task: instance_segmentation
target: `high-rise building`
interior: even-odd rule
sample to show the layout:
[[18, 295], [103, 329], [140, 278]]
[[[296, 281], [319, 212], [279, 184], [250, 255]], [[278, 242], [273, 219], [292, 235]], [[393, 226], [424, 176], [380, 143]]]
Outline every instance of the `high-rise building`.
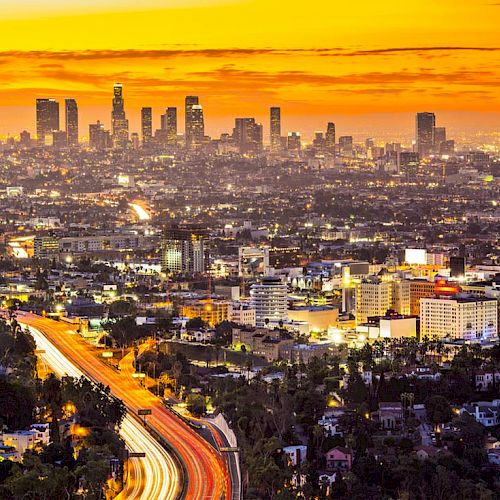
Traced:
[[434, 152], [439, 154], [441, 149], [441, 145], [445, 142], [446, 142], [446, 128], [444, 127], [435, 127], [434, 130]]
[[89, 124], [89, 146], [94, 149], [99, 150], [103, 150], [112, 147], [112, 141], [110, 131], [104, 129], [104, 125], [98, 120], [96, 124]]
[[287, 285], [283, 283], [279, 278], [273, 277], [263, 277], [261, 282], [252, 285], [250, 291], [250, 301], [251, 307], [255, 309], [256, 313], [256, 325], [263, 328], [267, 322], [273, 322], [286, 321], [288, 317], [287, 289]]
[[342, 136], [340, 137], [339, 138], [339, 148], [342, 155], [347, 156], [352, 156], [353, 152], [353, 137], [351, 136]]
[[163, 272], [194, 274], [195, 273], [203, 273], [206, 269], [207, 263], [207, 259], [205, 243], [207, 239], [207, 229], [195, 226], [173, 226], [165, 229], [161, 243], [161, 264]]
[[242, 154], [256, 154], [262, 150], [263, 140], [262, 125], [255, 122], [255, 118], [235, 118], [235, 126], [233, 130], [233, 139], [235, 143], [239, 148], [239, 152]]
[[168, 107], [165, 113], [161, 117], [161, 129], [165, 131], [167, 144], [170, 145], [175, 145], [177, 142], [177, 107]]
[[281, 150], [281, 107], [270, 107], [270, 136], [271, 152], [277, 152]]
[[68, 146], [67, 139], [67, 135], [66, 131], [55, 131], [53, 132], [52, 133], [52, 145], [57, 149], [64, 148]]
[[450, 297], [422, 298], [420, 302], [421, 324], [421, 337], [427, 336], [431, 338], [435, 336], [439, 338], [444, 337], [459, 340], [468, 340], [472, 341], [492, 339], [498, 334], [498, 301], [494, 298], [477, 297], [473, 298], [464, 298], [453, 296]]
[[152, 107], [143, 107], [141, 110], [141, 124], [142, 140], [144, 145], [151, 143], [152, 137]]
[[31, 135], [28, 131], [25, 130], [20, 133], [20, 143], [21, 147], [25, 148], [29, 148], [32, 146]]
[[400, 153], [400, 168], [402, 173], [406, 175], [407, 180], [414, 180], [418, 172], [419, 164], [419, 153], [415, 152], [405, 151]]
[[122, 83], [116, 83], [113, 88], [114, 94], [112, 105], [112, 132], [113, 146], [117, 148], [125, 148], [127, 145], [129, 137], [129, 126], [124, 109], [123, 88]]
[[78, 107], [75, 99], [65, 99], [65, 120], [66, 140], [68, 146], [74, 146], [78, 145]]
[[435, 115], [429, 112], [416, 113], [416, 143], [417, 151], [422, 158], [431, 154], [434, 148]]
[[356, 320], [357, 324], [366, 323], [369, 317], [380, 316], [384, 316], [388, 310], [393, 310], [400, 314], [408, 315], [410, 311], [410, 284], [406, 281], [385, 281], [376, 277], [372, 277], [363, 280], [356, 287]]
[[198, 96], [187, 96], [185, 99], [185, 141], [188, 148], [196, 147], [202, 144], [204, 140], [204, 122], [203, 109], [199, 102]]
[[325, 144], [326, 150], [332, 154], [335, 154], [336, 134], [335, 125], [332, 121], [327, 124], [327, 128], [325, 136]]
[[59, 130], [59, 104], [55, 99], [41, 98], [36, 99], [36, 128], [38, 145], [44, 146], [48, 137], [52, 138], [52, 133]]
[[287, 138], [287, 150], [291, 152], [298, 153], [301, 151], [301, 136], [299, 132], [289, 132]]

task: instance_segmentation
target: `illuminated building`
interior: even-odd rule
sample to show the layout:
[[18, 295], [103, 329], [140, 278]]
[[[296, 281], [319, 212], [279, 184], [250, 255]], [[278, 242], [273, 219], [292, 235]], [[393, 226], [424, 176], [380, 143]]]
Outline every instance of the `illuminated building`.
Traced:
[[352, 156], [353, 152], [353, 137], [351, 136], [342, 136], [340, 137], [339, 138], [339, 148], [342, 155], [347, 156]]
[[211, 327], [213, 327], [222, 322], [228, 320], [229, 316], [230, 303], [226, 301], [219, 301], [208, 299], [204, 300], [190, 301], [183, 305], [181, 309], [181, 315], [187, 318], [191, 319], [199, 317]]
[[165, 113], [161, 117], [161, 130], [165, 131], [167, 144], [170, 145], [175, 145], [177, 141], [177, 107], [168, 107]]
[[409, 280], [410, 294], [410, 315], [420, 315], [420, 299], [433, 297], [435, 293], [435, 283], [424, 279], [413, 279]]
[[262, 143], [263, 139], [262, 132], [262, 125], [255, 122], [255, 118], [235, 118], [235, 126], [233, 130], [233, 140], [238, 145], [240, 154], [257, 153], [262, 150]]
[[301, 136], [299, 132], [290, 132], [288, 133], [287, 142], [287, 150], [291, 152], [294, 152], [299, 153], [301, 150]]
[[270, 107], [270, 136], [271, 152], [279, 152], [281, 149], [281, 111], [280, 107]]
[[409, 314], [410, 310], [410, 289], [408, 281], [386, 281], [373, 276], [372, 278], [365, 279], [356, 285], [356, 306], [355, 315], [357, 324], [366, 323], [368, 317], [375, 316], [385, 316], [388, 310], [393, 310], [400, 314]]
[[149, 144], [152, 139], [152, 107], [143, 107], [141, 110], [141, 124], [142, 140], [144, 145]]
[[421, 336], [431, 337], [436, 336], [440, 338], [446, 337], [458, 340], [478, 340], [491, 339], [497, 336], [498, 328], [498, 301], [493, 298], [476, 297], [472, 298], [463, 298], [455, 296], [447, 297], [423, 298], [420, 303], [421, 321]]
[[332, 121], [327, 124], [327, 130], [325, 136], [325, 144], [326, 150], [332, 154], [335, 154], [336, 134], [335, 125]]
[[98, 150], [102, 150], [110, 148], [112, 146], [112, 142], [111, 138], [110, 131], [104, 129], [104, 125], [98, 120], [96, 124], [89, 124], [89, 146], [94, 149]]
[[256, 312], [256, 326], [261, 327], [266, 326], [266, 321], [286, 321], [288, 317], [287, 308], [287, 285], [281, 282], [280, 278], [268, 277], [263, 277], [261, 282], [252, 285], [250, 291], [250, 303]]
[[128, 142], [129, 136], [128, 126], [129, 127], [124, 108], [123, 91], [123, 87], [121, 83], [116, 83], [113, 88], [114, 94], [112, 105], [112, 132], [113, 146], [116, 148], [125, 148]]
[[162, 260], [162, 272], [194, 274], [192, 273], [201, 273], [205, 272], [207, 259], [205, 253], [205, 242], [207, 238], [207, 233], [206, 229], [194, 226], [188, 227], [173, 226], [164, 230], [164, 233], [161, 244]]
[[204, 119], [202, 106], [200, 105], [198, 96], [187, 96], [185, 99], [185, 141], [188, 148], [196, 147], [202, 144], [204, 140]]
[[59, 130], [59, 104], [55, 99], [40, 98], [36, 100], [36, 121], [37, 141], [40, 146], [44, 146], [48, 137], [52, 139], [52, 133]]
[[446, 142], [446, 128], [444, 127], [435, 127], [434, 130], [434, 150], [436, 153], [440, 153], [441, 149], [441, 145]]
[[45, 236], [41, 237], [34, 237], [34, 257], [38, 259], [47, 259], [55, 257], [59, 254], [59, 239], [53, 236]]
[[256, 324], [256, 314], [255, 310], [247, 304], [242, 303], [238, 302], [233, 302], [230, 306], [229, 311], [229, 315], [228, 320], [232, 322], [236, 323], [240, 325], [244, 325], [254, 327]]
[[418, 173], [419, 163], [419, 153], [415, 152], [406, 152], [400, 152], [400, 168], [402, 173], [406, 175], [408, 181], [409, 180], [414, 179]]
[[264, 247], [238, 247], [238, 273], [240, 277], [249, 278], [254, 278], [265, 275], [267, 274], [269, 267], [269, 249]]
[[432, 153], [434, 146], [435, 113], [424, 112], [416, 113], [416, 145], [418, 154], [422, 157], [427, 156]]
[[130, 141], [131, 143], [132, 149], [136, 150], [139, 149], [140, 142], [139, 135], [137, 132], [133, 132], [131, 135]]
[[78, 145], [78, 107], [75, 99], [65, 99], [65, 125], [67, 145], [70, 146], [74, 146]]
[[67, 133], [64, 131], [53, 131], [52, 134], [52, 145], [57, 149], [63, 148], [67, 146]]

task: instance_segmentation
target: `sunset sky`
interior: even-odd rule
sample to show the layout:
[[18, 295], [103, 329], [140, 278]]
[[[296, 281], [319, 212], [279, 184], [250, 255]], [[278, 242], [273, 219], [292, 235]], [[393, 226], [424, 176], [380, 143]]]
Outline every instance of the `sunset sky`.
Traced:
[[[184, 95], [198, 94], [205, 110], [207, 132], [214, 135], [232, 127], [234, 116], [254, 116], [264, 122], [266, 135], [268, 106], [281, 105], [285, 130], [303, 130], [306, 136], [314, 130], [323, 129], [327, 120], [336, 121], [340, 135], [358, 129], [412, 131], [415, 111], [436, 111], [439, 124], [460, 128], [470, 125], [487, 129], [500, 128], [500, 36], [500, 3], [493, 0], [346, 1], [318, 0], [311, 2], [292, 0], [21, 0], [15, 2], [0, 0], [2, 11], [0, 23], [0, 134], [16, 134], [23, 129], [34, 130], [34, 103], [36, 97], [77, 98], [80, 109], [81, 135], [87, 135], [87, 124], [99, 119], [109, 126], [113, 82], [123, 82], [126, 108], [133, 130], [137, 130], [140, 106], [154, 106], [154, 127], [159, 129], [159, 115], [167, 105], [182, 107]], [[182, 130], [183, 113], [179, 115]]]

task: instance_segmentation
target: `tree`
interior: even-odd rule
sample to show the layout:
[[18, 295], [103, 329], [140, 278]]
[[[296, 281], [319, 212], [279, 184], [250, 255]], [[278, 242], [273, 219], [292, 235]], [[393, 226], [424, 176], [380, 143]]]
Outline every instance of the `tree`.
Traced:
[[204, 414], [206, 410], [206, 406], [205, 399], [201, 394], [197, 394], [193, 393], [188, 395], [186, 399], [186, 404], [189, 411], [194, 415], [199, 417]]
[[439, 395], [429, 396], [425, 403], [427, 417], [432, 424], [442, 424], [451, 421], [453, 415], [449, 404], [446, 398]]
[[196, 318], [189, 319], [186, 323], [186, 327], [189, 331], [189, 329], [194, 330], [205, 328], [207, 326], [206, 322], [201, 319], [201, 317], [194, 317]]

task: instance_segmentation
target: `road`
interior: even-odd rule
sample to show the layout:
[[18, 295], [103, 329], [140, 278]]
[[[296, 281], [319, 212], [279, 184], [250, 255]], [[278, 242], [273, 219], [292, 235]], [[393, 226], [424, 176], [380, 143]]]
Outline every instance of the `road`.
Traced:
[[[135, 499], [140, 500], [149, 500], [153, 498], [163, 498], [171, 500], [175, 499], [179, 494], [177, 465], [173, 458], [166, 451], [149, 433], [145, 433], [143, 426], [133, 415], [126, 414], [121, 426], [120, 433], [130, 452], [145, 452], [146, 456], [142, 458], [130, 458], [128, 476], [124, 490], [117, 498], [121, 500]], [[76, 363], [64, 355], [37, 328], [29, 327], [44, 361], [59, 376], [67, 375], [78, 378], [84, 376], [84, 372], [78, 367]], [[153, 477], [164, 478], [158, 482], [149, 480]], [[18, 317], [20, 323], [24, 322], [20, 313]]]
[[[183, 465], [184, 481], [181, 481], [180, 472], [176, 470], [172, 476], [148, 474], [150, 478], [154, 478], [153, 483], [161, 483], [164, 493], [148, 497], [156, 499], [166, 499], [181, 495], [188, 500], [200, 500], [231, 499], [231, 482], [221, 455], [214, 449], [189, 426], [166, 408], [161, 399], [155, 396], [135, 382], [130, 373], [122, 373], [113, 369], [98, 358], [89, 346], [80, 336], [70, 329], [70, 325], [28, 313], [19, 313], [17, 319], [20, 324], [36, 329], [65, 357], [70, 359], [86, 376], [95, 381], [99, 381], [110, 388], [112, 394], [123, 401], [128, 411], [136, 416], [139, 409], [150, 409], [152, 413], [147, 419], [147, 427], [166, 445], [173, 451]], [[136, 436], [139, 445], [148, 433], [142, 429]]]

